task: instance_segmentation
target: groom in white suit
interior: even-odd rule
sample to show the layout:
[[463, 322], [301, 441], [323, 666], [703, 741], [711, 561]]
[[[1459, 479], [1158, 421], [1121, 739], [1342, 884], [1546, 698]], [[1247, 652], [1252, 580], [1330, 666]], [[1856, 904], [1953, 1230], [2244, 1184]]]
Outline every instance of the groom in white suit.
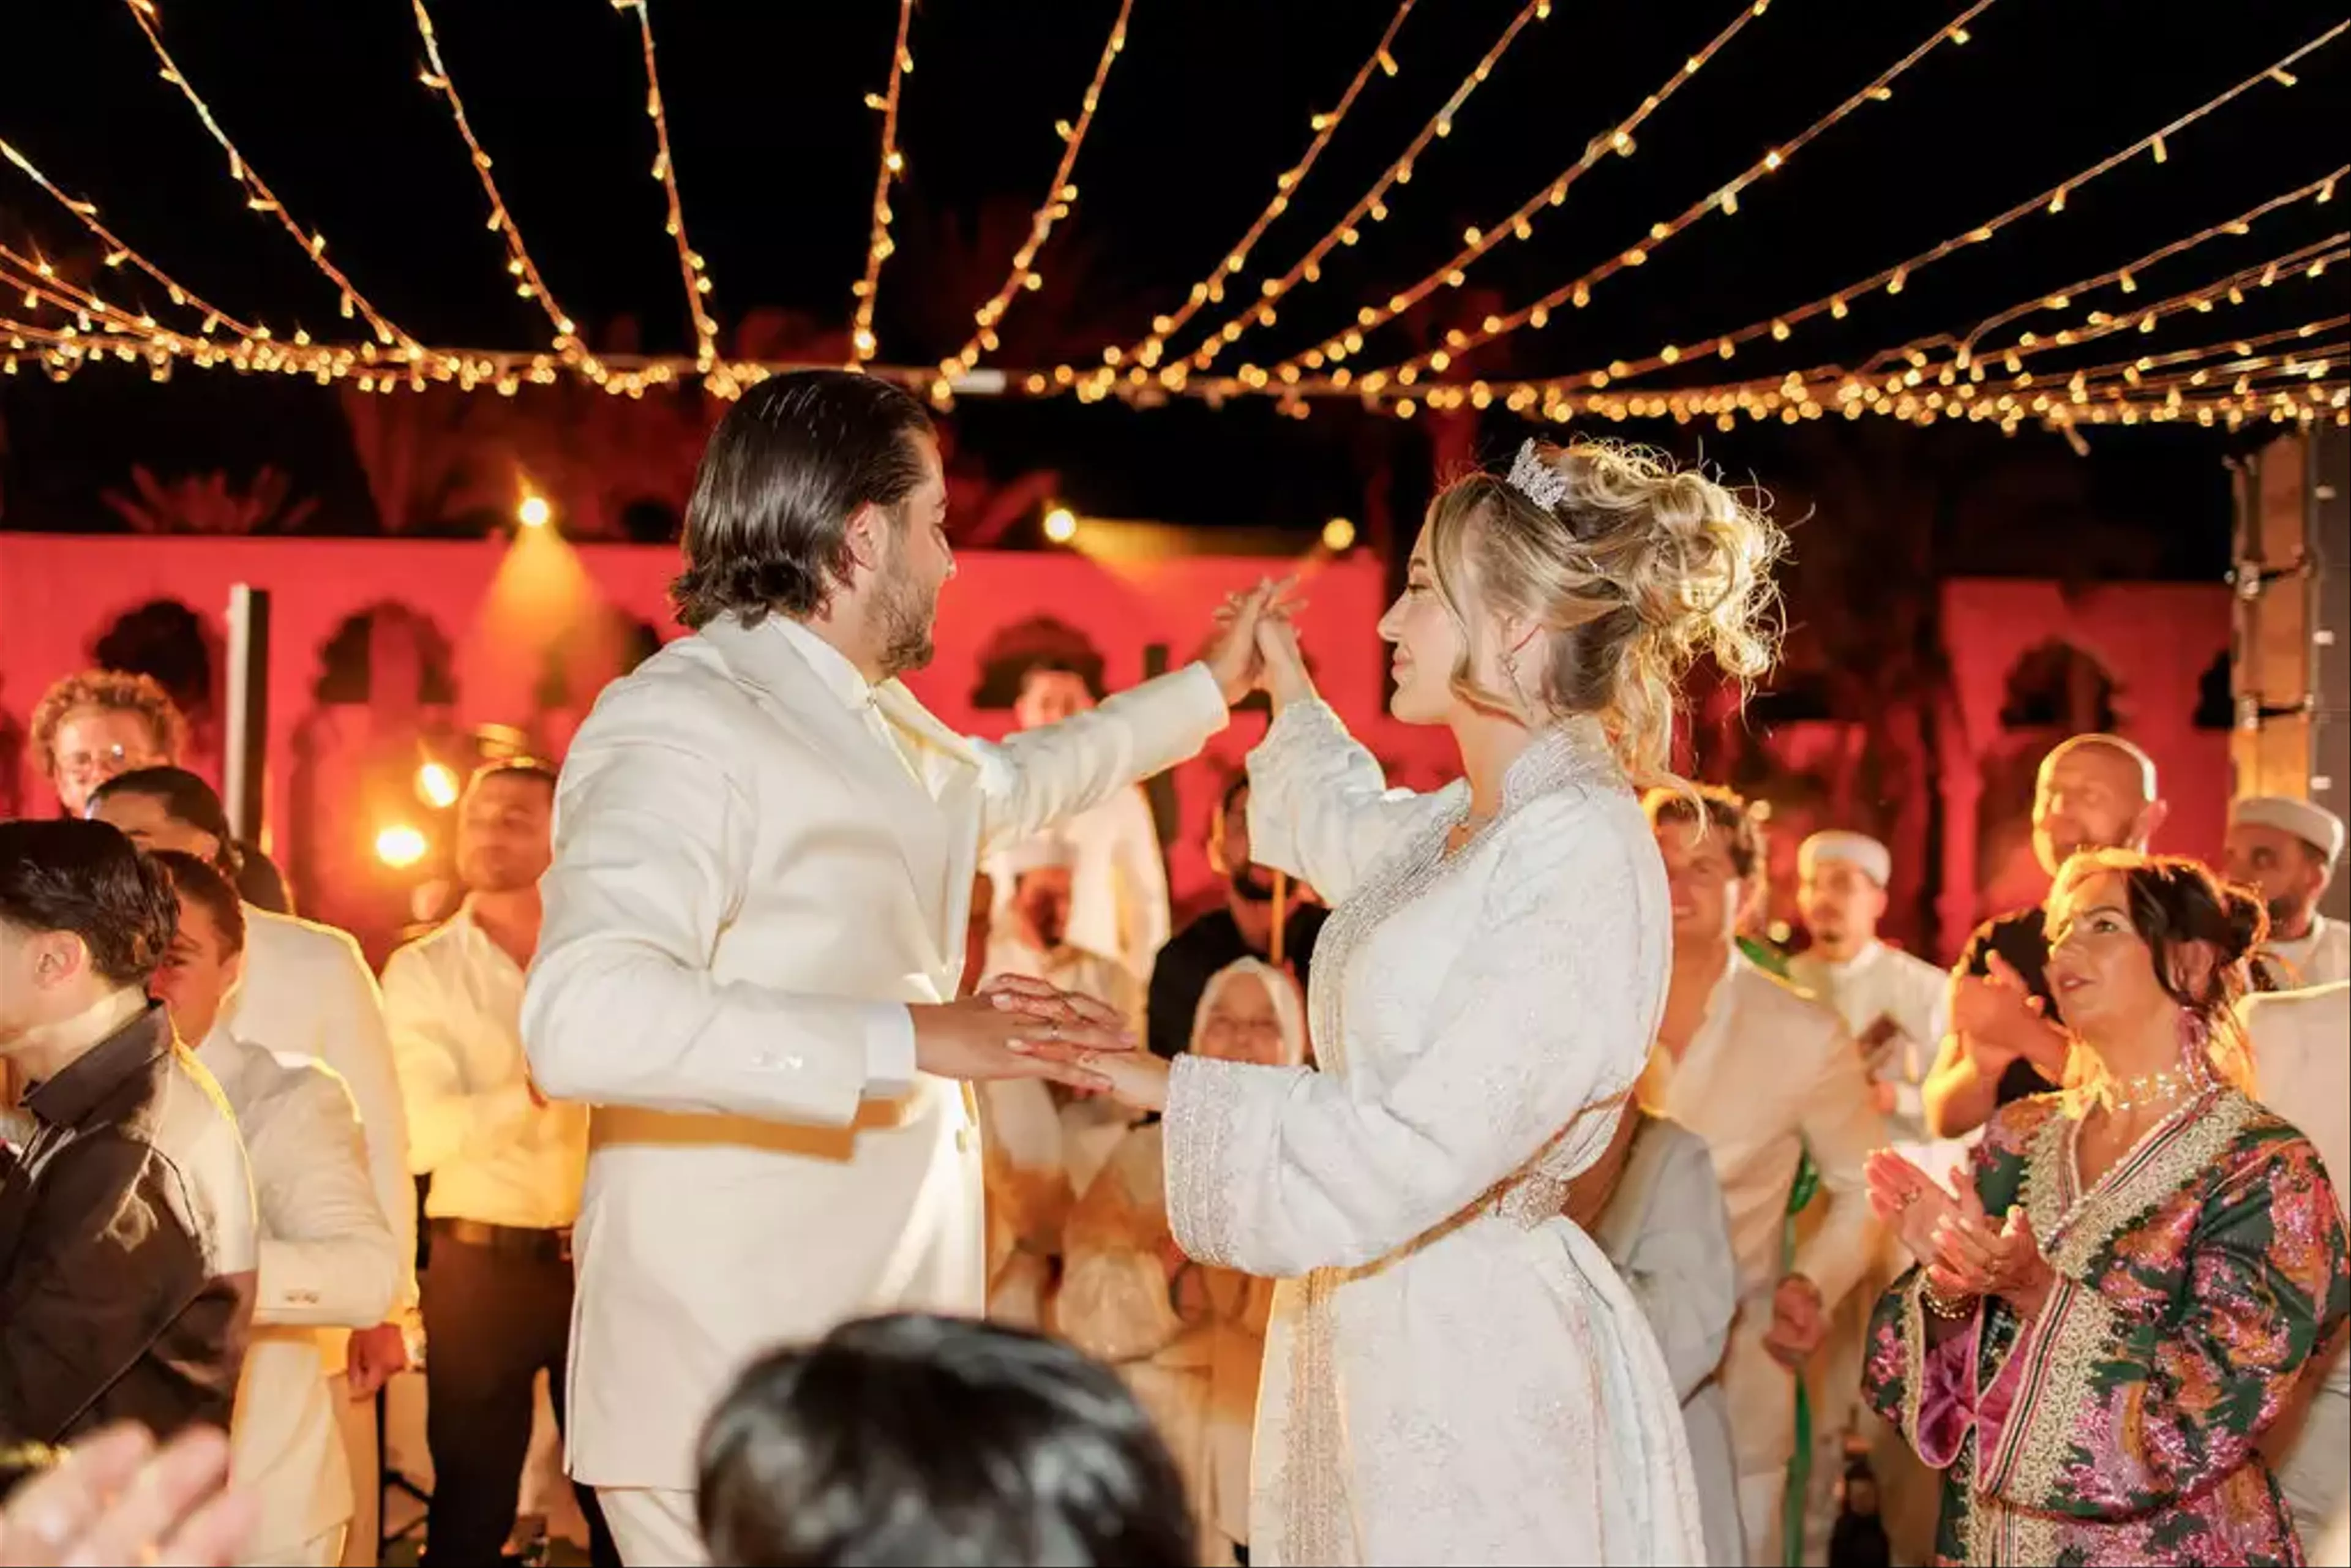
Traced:
[[963, 1080], [1039, 1075], [1098, 1087], [1075, 1053], [1133, 1045], [1106, 1009], [1034, 981], [1006, 981], [956, 999], [977, 859], [1195, 754], [1250, 685], [1263, 591], [1243, 599], [1206, 658], [1069, 721], [992, 745], [953, 735], [893, 678], [928, 662], [937, 594], [953, 570], [937, 444], [923, 406], [895, 385], [847, 371], [777, 376], [749, 390], [712, 435], [687, 511], [676, 603], [690, 635], [604, 691], [563, 768], [543, 935], [523, 1006], [523, 1037], [538, 1090], [594, 1105], [589, 1174], [574, 1244], [579, 1274], [569, 1375], [569, 1469], [598, 1491], [625, 1562], [700, 1563], [693, 1496], [697, 1432], [736, 1372], [758, 1351], [879, 1310], [983, 1311], [985, 1256], [977, 1130]]

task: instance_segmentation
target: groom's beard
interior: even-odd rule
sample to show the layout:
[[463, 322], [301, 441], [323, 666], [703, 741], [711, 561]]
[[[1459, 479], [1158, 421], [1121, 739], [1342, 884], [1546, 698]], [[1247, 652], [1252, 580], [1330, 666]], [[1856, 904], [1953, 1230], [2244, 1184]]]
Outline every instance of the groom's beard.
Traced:
[[935, 654], [933, 633], [936, 611], [936, 591], [926, 593], [906, 568], [903, 556], [894, 552], [878, 583], [871, 612], [883, 643], [881, 659], [884, 669], [892, 675], [925, 668]]

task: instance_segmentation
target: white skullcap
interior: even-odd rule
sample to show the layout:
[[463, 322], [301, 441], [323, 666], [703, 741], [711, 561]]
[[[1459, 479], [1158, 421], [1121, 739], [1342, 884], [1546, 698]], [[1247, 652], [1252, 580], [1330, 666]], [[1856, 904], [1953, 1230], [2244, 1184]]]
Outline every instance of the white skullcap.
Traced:
[[1808, 873], [1820, 862], [1840, 862], [1851, 864], [1865, 873], [1881, 889], [1891, 883], [1891, 855], [1886, 845], [1869, 836], [1851, 831], [1832, 831], [1814, 833], [1804, 841], [1799, 850], [1799, 874]]
[[1016, 878], [1029, 872], [1072, 865], [1076, 858], [1073, 848], [1066, 839], [1056, 833], [1043, 833], [1018, 842], [1008, 847], [994, 858], [993, 872], [1009, 878]]
[[2340, 859], [2346, 844], [2346, 824], [2331, 811], [2310, 801], [2289, 797], [2263, 796], [2241, 799], [2231, 807], [2231, 822], [2269, 827], [2298, 838], [2319, 852], [2330, 872]]

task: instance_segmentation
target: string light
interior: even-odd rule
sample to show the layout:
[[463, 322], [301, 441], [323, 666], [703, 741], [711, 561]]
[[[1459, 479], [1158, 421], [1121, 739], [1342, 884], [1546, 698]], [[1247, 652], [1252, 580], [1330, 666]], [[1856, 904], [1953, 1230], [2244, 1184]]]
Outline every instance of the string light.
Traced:
[[1713, 211], [1736, 212], [1739, 193], [1782, 167], [1790, 157], [1864, 105], [1872, 102], [1876, 90], [1889, 87], [1941, 44], [1959, 44], [1967, 34], [1966, 25], [1989, 8], [1993, 0], [1976, 0], [1966, 10], [1793, 139], [1771, 150], [1755, 164], [1668, 222], [1652, 225], [1645, 243], [1625, 249], [1575, 280], [1507, 315], [1489, 316], [1477, 331], [1448, 335], [1447, 350], [1434, 350], [1363, 378], [1374, 389], [1391, 381], [1409, 385], [1431, 366], [1436, 351], [1453, 357], [1514, 331], [1571, 300], [1579, 308], [1588, 302], [1592, 287], [1626, 267], [1644, 265], [1657, 246], [1676, 236]]
[[[2062, 212], [2062, 195], [2116, 170], [2167, 136], [2174, 136], [2272, 78], [2267, 68], [2258, 70], [2220, 94], [2126, 146], [2029, 198], [1924, 250], [1823, 297], [1721, 335], [1680, 349], [1681, 355], [1713, 351], [1723, 343], [1749, 343], [1769, 333], [1774, 339], [1787, 339], [1787, 330], [1825, 313], [1833, 319], [1843, 319], [1852, 302], [1876, 289], [1889, 289], [1895, 280], [1907, 280], [1928, 265], [1985, 241], [2011, 225], [2041, 212]], [[1673, 362], [1659, 352], [1643, 360], [1629, 360], [1611, 365], [1611, 376], [1618, 381], [1663, 369]], [[2351, 27], [2351, 21], [2335, 25], [2284, 57], [2291, 62], [2324, 47]], [[2335, 194], [2335, 181], [2343, 171], [2278, 200], [2279, 205], [2312, 192], [2322, 202]], [[2182, 241], [2179, 250], [2230, 229], [2233, 224], [2247, 224], [2270, 207], [2257, 207], [2254, 211]]]
[[601, 384], [605, 380], [601, 364], [585, 352], [571, 319], [560, 309], [526, 247], [519, 227], [511, 216], [492, 172], [492, 160], [473, 131], [459, 93], [443, 58], [433, 20], [423, 0], [411, 0], [413, 16], [426, 53], [428, 68], [422, 75], [423, 85], [444, 98], [456, 130], [465, 145], [491, 210], [486, 227], [501, 235], [508, 253], [508, 273], [521, 280], [515, 286], [517, 294], [536, 300], [554, 329], [553, 347], [565, 362], [576, 362], [581, 372]]
[[1208, 276], [1194, 285], [1175, 312], [1154, 319], [1151, 336], [1121, 350], [1114, 346], [1104, 350], [1105, 363], [1115, 366], [1123, 361], [1148, 369], [1157, 366], [1168, 339], [1184, 329], [1206, 304], [1222, 301], [1227, 274], [1238, 270], [1229, 265], [1236, 256], [1244, 265], [1268, 227], [1287, 210], [1290, 196], [1310, 172], [1348, 114], [1375, 68], [1390, 78], [1398, 73], [1391, 47], [1417, 0], [1402, 0], [1374, 49], [1357, 70], [1332, 110], [1311, 117], [1312, 137], [1301, 158], [1277, 180], [1277, 192]]
[[[1380, 305], [1359, 311], [1353, 329], [1325, 341], [1319, 350], [1281, 361], [1271, 372], [1277, 381], [1325, 361], [1343, 361], [1351, 351], [1347, 342], [1380, 327], [1417, 305], [1440, 287], [1459, 287], [1468, 268], [1508, 238], [1531, 239], [1533, 223], [1546, 209], [1562, 205], [1571, 186], [1611, 154], [1629, 155], [1635, 144], [1635, 131], [1751, 21], [1762, 16], [1769, 6], [1742, 0], [1733, 20], [1612, 130], [1588, 142], [1582, 155], [1509, 214], [1494, 224], [1467, 231], [1461, 249], [1428, 275]], [[1737, 211], [1736, 192], [1727, 188], [1722, 193], [1726, 212]], [[1432, 367], [1441, 371], [1450, 355], [1439, 350], [1442, 360]]]
[[256, 329], [190, 291], [121, 239], [99, 220], [97, 206], [92, 203], [69, 196], [13, 145], [0, 138], [0, 157], [13, 164], [78, 219], [89, 232], [105, 246], [109, 266], [131, 266], [164, 287], [173, 305], [202, 312], [206, 324], [200, 329], [208, 334], [221, 326], [241, 337], [254, 337]]
[[908, 44], [914, 0], [901, 0], [890, 73], [884, 93], [867, 96], [867, 106], [882, 112], [881, 152], [872, 203], [869, 245], [862, 277], [853, 287], [856, 302], [852, 336], [851, 368], [863, 367], [873, 359], [879, 345], [872, 326], [879, 277], [883, 266], [894, 248], [889, 231], [893, 216], [889, 192], [893, 182], [904, 177], [904, 159], [895, 141], [903, 79], [914, 68]]
[[[1982, 321], [1959, 342], [1963, 360], [1973, 355], [1977, 342], [1988, 332], [2043, 308], [2062, 308], [2077, 296], [2122, 279], [2223, 235], [2241, 235], [2267, 214], [2307, 198], [2322, 203], [2331, 195], [2334, 182], [2351, 168], [2345, 168], [2101, 274], [2042, 292]], [[1677, 358], [1708, 352], [1725, 343], [1740, 347], [1766, 336], [1785, 341], [1793, 327], [1824, 313], [1842, 319], [1836, 306], [1915, 271], [2043, 208], [2045, 191], [1923, 252], [1823, 297], [1678, 350]], [[1674, 362], [1662, 352], [1638, 360], [1613, 361], [1606, 373], [1618, 383], [1667, 368]], [[2121, 164], [2153, 138], [2147, 138], [2067, 181], [2080, 185]], [[1899, 355], [1914, 348], [1947, 347], [1954, 341], [1947, 334], [1913, 340], [1885, 352]], [[2199, 118], [2224, 100], [2217, 99], [2182, 120]], [[2246, 86], [2265, 79], [2265, 71], [2248, 79]]]
[[415, 340], [378, 312], [343, 272], [327, 258], [325, 235], [315, 230], [306, 230], [233, 144], [205, 102], [175, 63], [160, 37], [157, 14], [151, 0], [126, 0], [127, 7], [161, 63], [163, 79], [176, 87], [193, 108], [202, 124], [228, 156], [231, 175], [246, 192], [249, 209], [270, 214], [298, 243], [314, 266], [338, 288], [342, 316], [349, 318], [355, 312], [371, 327], [379, 344], [388, 347], [396, 344], [411, 358], [422, 351]]
[[[1367, 218], [1378, 222], [1386, 216], [1385, 196], [1395, 185], [1410, 182], [1416, 161], [1432, 141], [1449, 131], [1458, 114], [1518, 36], [1531, 23], [1550, 16], [1550, 0], [1532, 0], [1520, 9], [1494, 43], [1407, 146], [1335, 225], [1280, 277], [1265, 279], [1259, 286], [1260, 299], [1210, 334], [1189, 359], [1192, 371], [1207, 371], [1223, 348], [1234, 343], [1252, 325], [1269, 325], [1276, 317], [1278, 304], [1303, 279], [1321, 277], [1321, 262]], [[1248, 258], [1238, 252], [1226, 257], [1225, 270], [1237, 278]], [[1172, 375], [1180, 382], [1180, 371], [1164, 373], [1164, 383]]]
[[639, 29], [647, 89], [646, 110], [654, 129], [657, 154], [653, 172], [663, 184], [666, 206], [665, 232], [672, 237], [678, 257], [682, 282], [696, 338], [695, 369], [707, 375], [716, 362], [716, 324], [710, 312], [713, 286], [703, 257], [692, 248], [684, 220], [649, 16], [649, 0], [611, 0], [616, 10], [634, 10]]
[[1123, 0], [1084, 96], [1076, 121], [1057, 123], [1064, 146], [1044, 201], [1033, 215], [1028, 235], [1017, 252], [1004, 284], [975, 314], [975, 333], [940, 369], [949, 379], [970, 372], [983, 353], [998, 347], [996, 329], [1019, 292], [1040, 286], [1031, 266], [1060, 219], [1069, 214], [1077, 197], [1077, 187], [1070, 182], [1111, 68], [1124, 47], [1134, 0]]

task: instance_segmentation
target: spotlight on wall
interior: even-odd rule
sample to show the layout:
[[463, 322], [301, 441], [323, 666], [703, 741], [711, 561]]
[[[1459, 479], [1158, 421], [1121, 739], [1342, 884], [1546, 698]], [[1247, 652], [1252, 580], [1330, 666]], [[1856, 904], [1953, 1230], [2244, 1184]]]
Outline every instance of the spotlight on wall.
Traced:
[[1068, 507], [1055, 506], [1046, 513], [1042, 527], [1045, 537], [1053, 543], [1066, 545], [1074, 538], [1078, 527], [1077, 516]]
[[530, 494], [524, 497], [517, 507], [517, 518], [523, 527], [535, 529], [546, 527], [552, 518], [551, 504], [543, 496]]
[[1322, 541], [1324, 548], [1334, 554], [1343, 553], [1353, 546], [1357, 536], [1355, 526], [1345, 517], [1333, 517], [1325, 523], [1322, 531]]
[[438, 760], [428, 760], [419, 768], [415, 779], [415, 790], [420, 800], [435, 810], [445, 810], [455, 803], [460, 794], [460, 781], [455, 769]]
[[423, 858], [429, 847], [425, 835], [413, 827], [403, 823], [393, 823], [381, 828], [374, 841], [375, 854], [382, 864], [396, 870], [414, 865]]

